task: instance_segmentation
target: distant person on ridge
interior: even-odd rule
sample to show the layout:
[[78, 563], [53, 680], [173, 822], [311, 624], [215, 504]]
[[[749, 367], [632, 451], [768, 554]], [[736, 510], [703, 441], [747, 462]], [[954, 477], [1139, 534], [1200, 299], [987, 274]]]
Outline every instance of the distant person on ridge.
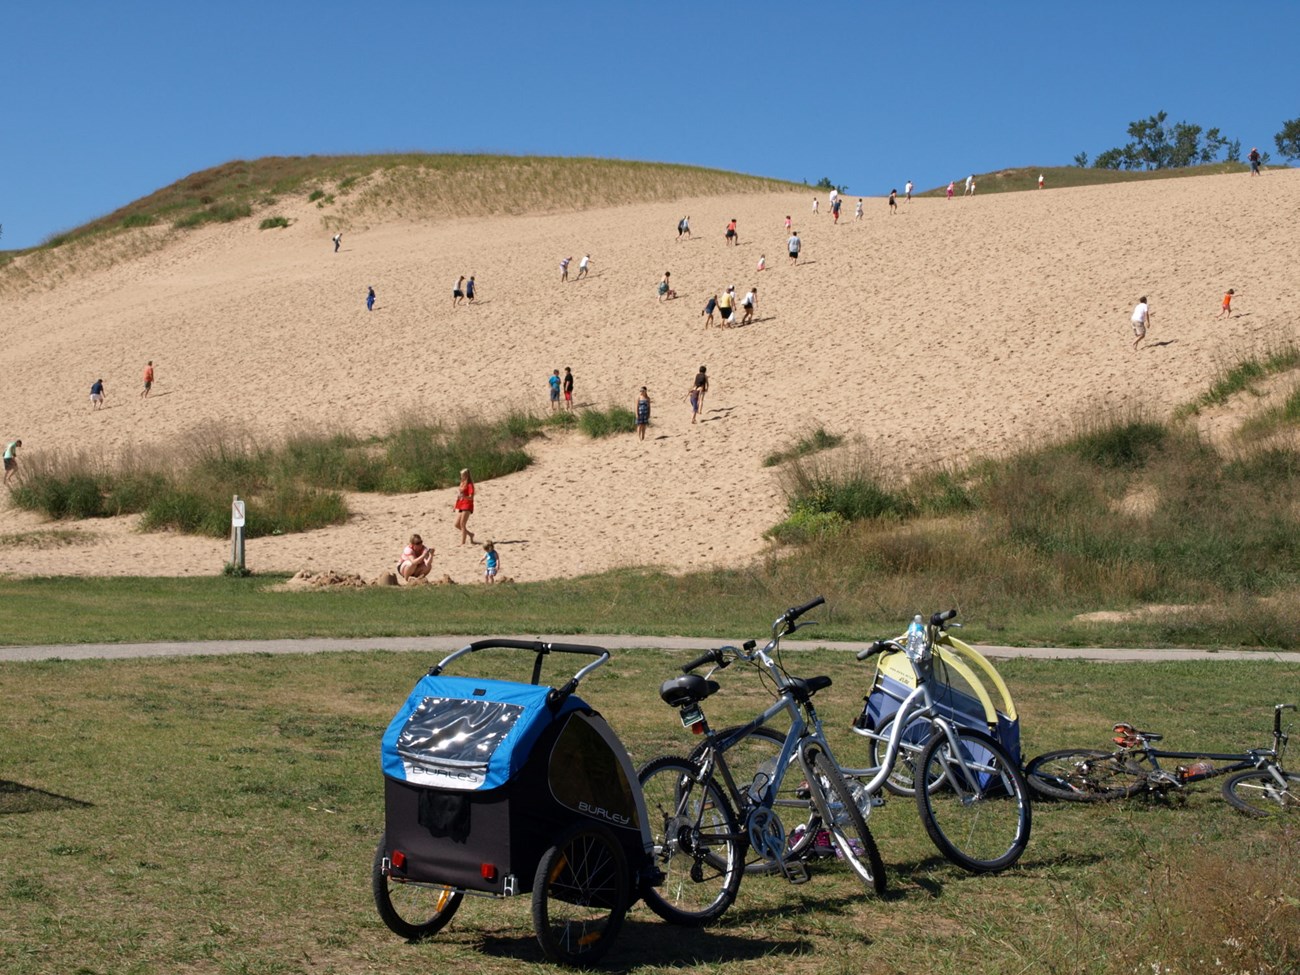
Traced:
[[1251, 176], [1257, 176], [1261, 174], [1260, 166], [1261, 162], [1261, 155], [1256, 147], [1252, 147], [1248, 157], [1250, 165]]
[[860, 197], [856, 205], [854, 217], [855, 221], [860, 221], [863, 217], [863, 201]]
[[964, 196], [973, 195], [974, 193], [975, 179], [973, 173], [966, 178], [965, 185]]
[[888, 200], [891, 216], [896, 214], [897, 210], [897, 190], [892, 187]]
[[905, 200], [909, 202], [912, 199], [913, 183], [910, 179], [905, 184]]
[[946, 197], [949, 201], [953, 198], [955, 190], [955, 181], [950, 181], [947, 187], [946, 193]]
[[1040, 173], [1037, 181], [1038, 187], [1040, 190], [1044, 188], [1044, 174]]

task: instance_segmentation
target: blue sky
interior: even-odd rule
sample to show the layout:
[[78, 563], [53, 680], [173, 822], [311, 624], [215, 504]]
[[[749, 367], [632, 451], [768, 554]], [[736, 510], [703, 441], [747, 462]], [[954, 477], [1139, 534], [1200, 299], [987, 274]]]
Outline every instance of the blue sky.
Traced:
[[1081, 149], [1091, 154], [1126, 141], [1126, 124], [1161, 109], [1270, 151], [1283, 121], [1300, 115], [1294, 43], [1300, 31], [1300, 1], [1176, 2], [813, 3], [597, 0], [585, 3], [292, 0], [185, 2], [10, 0], [0, 7], [0, 116], [5, 134], [0, 153], [0, 248], [28, 247], [193, 172], [240, 157], [420, 150], [588, 155], [689, 163], [812, 182], [826, 175], [856, 194], [884, 194], [910, 177], [923, 189], [978, 171], [1018, 165], [1067, 165]]

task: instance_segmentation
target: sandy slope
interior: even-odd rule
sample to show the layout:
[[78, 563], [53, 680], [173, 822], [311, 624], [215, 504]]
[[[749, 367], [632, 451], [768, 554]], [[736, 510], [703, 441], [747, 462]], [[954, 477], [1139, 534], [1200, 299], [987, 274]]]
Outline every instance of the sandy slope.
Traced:
[[[151, 256], [6, 300], [1, 315], [0, 437], [23, 437], [26, 451], [152, 445], [183, 455], [186, 431], [210, 421], [269, 437], [303, 424], [378, 433], [403, 411], [483, 413], [520, 403], [545, 407], [545, 379], [553, 368], [573, 367], [580, 403], [632, 405], [642, 383], [655, 398], [651, 435], [598, 441], [565, 434], [535, 445], [536, 465], [515, 476], [481, 484], [473, 529], [502, 543], [503, 574], [533, 580], [644, 563], [675, 568], [742, 564], [764, 548], [760, 533], [782, 516], [782, 497], [762, 458], [816, 425], [857, 437], [888, 462], [905, 463], [999, 449], [1048, 431], [1093, 404], [1146, 403], [1165, 410], [1191, 397], [1233, 355], [1296, 338], [1300, 281], [1295, 265], [1300, 172], [1274, 171], [1261, 178], [1221, 176], [905, 204], [893, 218], [878, 198], [853, 222], [851, 197], [839, 225], [809, 213], [811, 193], [713, 198], [567, 214], [389, 225], [346, 235], [337, 255], [314, 207], [275, 210], [299, 218], [288, 230], [258, 231], [256, 220], [197, 231]], [[343, 528], [249, 543], [249, 565], [256, 570], [342, 569], [370, 576], [389, 566], [412, 529], [438, 547], [438, 568], [461, 582], [476, 578], [478, 551], [454, 545], [450, 490], [413, 496], [351, 498], [356, 517]], [[73, 546], [0, 545], [0, 572], [203, 574], [220, 570], [226, 542], [136, 532], [124, 519], [72, 525], [91, 540]], [[704, 331], [699, 313], [707, 296], [730, 285], [759, 285], [759, 320], [748, 328]], [[1153, 300], [1152, 349], [1130, 352], [1129, 311], [1141, 293]], [[692, 426], [684, 394], [701, 362], [714, 379], [702, 422]], [[560, 285], [557, 262], [588, 252], [593, 256], [591, 278]], [[478, 306], [451, 308], [450, 291], [459, 273], [478, 276]], [[43, 527], [38, 517], [0, 506], [0, 537]], [[789, 212], [804, 240], [804, 262], [788, 266], [783, 221]], [[86, 392], [97, 375], [106, 380], [111, 408], [92, 414]], [[160, 382], [148, 402], [137, 397], [141, 367], [151, 357]], [[1220, 295], [1229, 286], [1239, 293], [1237, 316], [1215, 322]], [[681, 298], [660, 304], [654, 286], [668, 268]], [[725, 247], [721, 231], [730, 216], [739, 218], [740, 247]], [[674, 224], [688, 212], [696, 237], [678, 244]], [[368, 284], [379, 292], [375, 313], [363, 307]]]

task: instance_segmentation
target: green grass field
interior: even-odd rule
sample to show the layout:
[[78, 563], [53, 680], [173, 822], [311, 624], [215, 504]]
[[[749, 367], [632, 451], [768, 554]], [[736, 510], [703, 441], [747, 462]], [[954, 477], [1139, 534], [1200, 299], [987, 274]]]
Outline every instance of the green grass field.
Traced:
[[[419, 654], [376, 653], [0, 664], [6, 714], [0, 744], [0, 967], [8, 975], [137, 975], [180, 972], [219, 975], [358, 975], [372, 972], [465, 970], [491, 975], [544, 969], [524, 898], [506, 902], [470, 899], [440, 937], [409, 945], [383, 927], [371, 903], [368, 868], [383, 816], [378, 754], [381, 731], [431, 660]], [[969, 876], [936, 856], [911, 802], [892, 798], [870, 818], [889, 875], [889, 896], [877, 900], [832, 861], [816, 865], [811, 883], [795, 888], [775, 878], [746, 878], [736, 904], [718, 926], [700, 931], [668, 927], [642, 906], [634, 908], [606, 964], [609, 970], [970, 975], [1118, 973], [1290, 973], [1300, 967], [1300, 903], [1293, 883], [1300, 855], [1298, 824], [1246, 820], [1220, 799], [1212, 781], [1172, 803], [1129, 802], [1090, 808], [1036, 802], [1032, 842], [1017, 868], [996, 877]], [[1106, 743], [1111, 722], [1128, 719], [1189, 747], [1264, 746], [1274, 699], [1300, 698], [1300, 668], [1275, 664], [1112, 665], [1014, 660], [1001, 666], [1020, 710], [1025, 753]], [[636, 761], [694, 744], [655, 691], [683, 657], [645, 650], [621, 652], [581, 690], [622, 736]], [[847, 726], [860, 707], [871, 673], [848, 654], [787, 652], [786, 662], [796, 674], [830, 673], [836, 683], [817, 700], [842, 761], [856, 758]], [[708, 710], [716, 724], [753, 712], [767, 699], [754, 674], [732, 667]], [[464, 673], [526, 680], [530, 654], [478, 654]]]

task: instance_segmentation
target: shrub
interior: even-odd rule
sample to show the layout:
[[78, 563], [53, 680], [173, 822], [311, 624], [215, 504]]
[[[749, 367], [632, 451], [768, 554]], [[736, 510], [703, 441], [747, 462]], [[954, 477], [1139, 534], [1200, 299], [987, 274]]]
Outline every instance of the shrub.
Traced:
[[122, 220], [121, 225], [124, 229], [128, 229], [153, 226], [156, 222], [155, 216], [148, 214], [136, 213], [127, 216]]
[[846, 529], [848, 522], [838, 512], [814, 511], [806, 509], [798, 509], [782, 522], [767, 531], [764, 536], [784, 544], [800, 544], [839, 535]]
[[801, 438], [792, 446], [784, 450], [774, 452], [766, 457], [763, 462], [763, 466], [768, 467], [775, 466], [784, 462], [824, 450], [833, 448], [843, 443], [844, 437], [828, 433], [824, 428], [819, 427], [809, 434]]
[[308, 202], [314, 202], [324, 197], [325, 195], [324, 191], [320, 189], [316, 189], [311, 192], [308, 197]]
[[263, 219], [259, 226], [260, 230], [279, 228], [284, 228], [289, 226], [289, 220], [282, 216], [276, 216]]
[[623, 407], [613, 406], [604, 410], [590, 409], [582, 410], [578, 417], [578, 427], [591, 438], [601, 438], [620, 433], [635, 431], [635, 414]]

